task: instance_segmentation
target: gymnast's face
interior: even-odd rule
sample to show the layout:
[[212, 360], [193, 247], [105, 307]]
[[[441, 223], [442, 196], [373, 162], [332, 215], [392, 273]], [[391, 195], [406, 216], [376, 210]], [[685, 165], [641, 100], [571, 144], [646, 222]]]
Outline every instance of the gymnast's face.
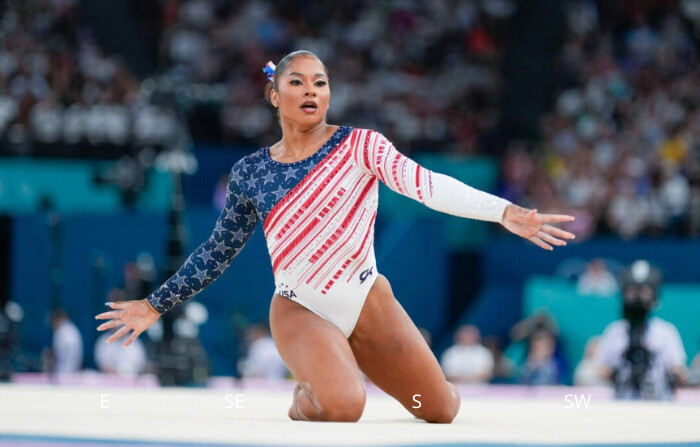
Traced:
[[278, 108], [282, 124], [289, 123], [305, 128], [311, 128], [325, 121], [330, 99], [330, 92], [328, 78], [324, 65], [316, 58], [309, 56], [299, 56], [292, 60], [285, 72], [278, 75], [277, 84], [277, 90], [272, 90], [270, 97], [273, 106]]

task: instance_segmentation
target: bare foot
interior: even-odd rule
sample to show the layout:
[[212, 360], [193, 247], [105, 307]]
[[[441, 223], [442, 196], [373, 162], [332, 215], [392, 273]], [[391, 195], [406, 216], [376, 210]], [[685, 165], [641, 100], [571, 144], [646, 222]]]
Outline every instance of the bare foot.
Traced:
[[302, 388], [300, 384], [298, 383], [297, 383], [294, 389], [293, 394], [293, 400], [292, 404], [289, 409], [288, 413], [288, 417], [293, 420], [302, 420], [301, 416], [300, 416], [296, 407], [297, 399], [297, 395]]

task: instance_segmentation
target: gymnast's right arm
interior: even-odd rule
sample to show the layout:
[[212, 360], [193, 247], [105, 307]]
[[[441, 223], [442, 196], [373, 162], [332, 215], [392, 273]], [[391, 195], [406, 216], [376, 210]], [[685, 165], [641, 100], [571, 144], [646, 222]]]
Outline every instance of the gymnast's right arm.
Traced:
[[222, 274], [245, 245], [254, 231], [258, 220], [258, 216], [254, 206], [244, 193], [242, 186], [244, 176], [241, 162], [235, 164], [230, 174], [226, 204], [219, 217], [211, 236], [192, 253], [174, 275], [146, 298], [142, 300], [113, 303], [107, 303], [114, 310], [97, 315], [96, 319], [112, 319], [97, 328], [101, 330], [122, 326], [107, 342], [118, 339], [133, 328], [134, 332], [125, 344], [126, 347], [142, 332], [149, 327], [164, 313], [188, 300], [203, 290]]

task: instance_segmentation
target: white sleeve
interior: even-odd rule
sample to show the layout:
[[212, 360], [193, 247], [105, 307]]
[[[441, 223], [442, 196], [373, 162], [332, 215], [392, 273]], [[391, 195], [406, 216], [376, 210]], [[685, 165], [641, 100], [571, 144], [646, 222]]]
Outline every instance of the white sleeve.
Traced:
[[424, 168], [398, 151], [381, 133], [366, 131], [364, 143], [360, 145], [362, 153], [358, 160], [363, 168], [375, 175], [393, 191], [416, 200], [437, 211], [461, 217], [500, 223], [509, 201], [471, 187], [453, 178]]

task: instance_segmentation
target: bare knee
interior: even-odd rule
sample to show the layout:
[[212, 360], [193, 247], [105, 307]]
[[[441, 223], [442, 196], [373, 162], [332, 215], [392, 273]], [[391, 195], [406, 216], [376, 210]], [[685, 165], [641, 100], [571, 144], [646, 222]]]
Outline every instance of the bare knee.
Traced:
[[429, 410], [422, 413], [422, 419], [430, 423], [437, 423], [448, 424], [453, 422], [459, 411], [461, 400], [459, 393], [454, 385], [448, 382], [447, 384], [449, 391], [448, 395], [443, 398], [440, 403]]
[[446, 406], [435, 410], [424, 416], [424, 420], [429, 423], [448, 424], [452, 423], [456, 416], [457, 412], [452, 408]]

